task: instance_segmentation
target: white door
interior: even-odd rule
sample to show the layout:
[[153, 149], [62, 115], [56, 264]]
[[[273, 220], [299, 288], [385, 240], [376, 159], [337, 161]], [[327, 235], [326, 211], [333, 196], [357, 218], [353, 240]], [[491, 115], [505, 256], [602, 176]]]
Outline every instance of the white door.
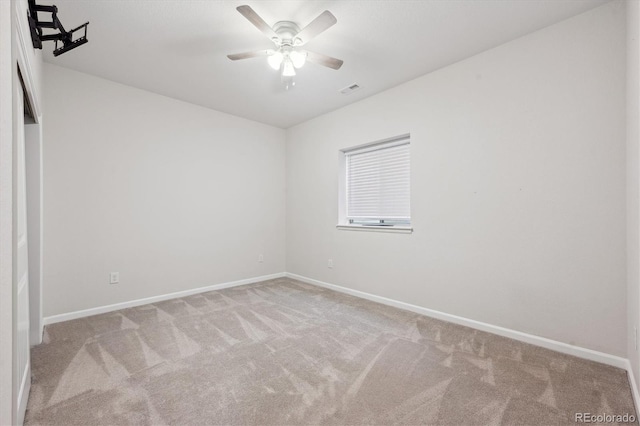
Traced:
[[15, 273], [16, 299], [17, 303], [16, 310], [17, 327], [14, 351], [16, 365], [14, 369], [16, 376], [14, 394], [16, 398], [15, 405], [18, 423], [21, 424], [23, 419], [30, 388], [30, 361], [29, 322], [28, 248], [27, 237], [26, 172], [25, 147], [24, 116], [24, 96], [23, 89], [19, 86], [16, 91], [16, 102], [18, 107], [16, 113], [16, 168], [15, 179], [16, 189], [14, 225], [16, 230], [14, 251], [15, 259]]

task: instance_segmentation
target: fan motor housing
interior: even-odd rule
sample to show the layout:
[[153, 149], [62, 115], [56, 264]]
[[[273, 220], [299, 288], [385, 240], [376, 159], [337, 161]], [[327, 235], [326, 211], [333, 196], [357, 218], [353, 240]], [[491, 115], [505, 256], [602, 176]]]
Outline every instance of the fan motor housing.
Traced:
[[300, 32], [300, 28], [294, 22], [288, 21], [280, 21], [275, 23], [273, 27], [274, 32], [280, 37], [281, 43], [283, 45], [294, 45], [295, 40], [295, 36]]

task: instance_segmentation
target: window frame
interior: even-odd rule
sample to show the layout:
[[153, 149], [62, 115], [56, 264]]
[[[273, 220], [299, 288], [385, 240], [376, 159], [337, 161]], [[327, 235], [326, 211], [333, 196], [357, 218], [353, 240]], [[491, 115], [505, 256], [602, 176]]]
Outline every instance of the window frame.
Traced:
[[[335, 227], [340, 230], [348, 230], [382, 232], [407, 233], [412, 233], [413, 229], [411, 219], [411, 213], [408, 220], [370, 219], [355, 220], [347, 218], [348, 192], [347, 188], [348, 176], [347, 159], [349, 155], [359, 152], [365, 152], [377, 149], [384, 149], [407, 144], [411, 147], [411, 142], [410, 133], [401, 135], [339, 150], [339, 182], [338, 223]], [[409, 187], [409, 199], [410, 197], [411, 184]], [[411, 164], [411, 158], [408, 163]]]

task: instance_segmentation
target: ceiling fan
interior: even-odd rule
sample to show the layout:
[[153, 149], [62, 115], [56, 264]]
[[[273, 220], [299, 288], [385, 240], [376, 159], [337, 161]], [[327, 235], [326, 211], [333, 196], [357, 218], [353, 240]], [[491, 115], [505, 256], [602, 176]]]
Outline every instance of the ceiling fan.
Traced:
[[305, 44], [335, 24], [337, 20], [333, 14], [326, 10], [317, 17], [302, 30], [292, 21], [279, 21], [271, 28], [249, 5], [243, 5], [236, 8], [239, 12], [275, 44], [275, 49], [260, 50], [228, 55], [228, 58], [234, 61], [262, 56], [266, 56], [269, 64], [274, 70], [281, 70], [282, 81], [287, 89], [295, 84], [292, 79], [296, 74], [295, 70], [301, 68], [307, 61], [338, 70], [342, 65], [344, 61], [329, 56], [302, 49]]

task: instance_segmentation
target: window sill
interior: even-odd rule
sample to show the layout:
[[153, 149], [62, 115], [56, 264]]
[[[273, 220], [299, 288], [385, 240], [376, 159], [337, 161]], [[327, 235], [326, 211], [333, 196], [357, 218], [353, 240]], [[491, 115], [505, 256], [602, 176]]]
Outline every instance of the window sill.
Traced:
[[358, 231], [372, 232], [395, 233], [402, 233], [409, 234], [413, 232], [413, 228], [410, 226], [385, 226], [367, 225], [340, 224], [336, 225], [337, 230]]

